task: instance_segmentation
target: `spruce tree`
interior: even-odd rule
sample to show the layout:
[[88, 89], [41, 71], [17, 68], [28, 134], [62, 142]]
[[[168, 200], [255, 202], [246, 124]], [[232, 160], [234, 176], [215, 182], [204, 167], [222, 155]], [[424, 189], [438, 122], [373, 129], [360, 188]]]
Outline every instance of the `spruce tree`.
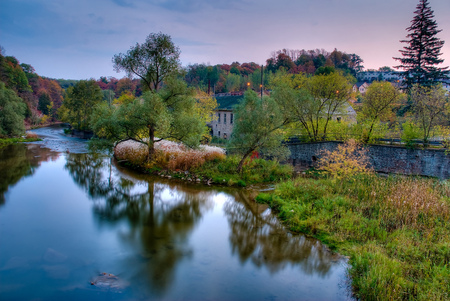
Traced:
[[415, 16], [411, 22], [411, 26], [407, 28], [408, 33], [407, 38], [410, 40], [401, 40], [402, 43], [409, 44], [400, 51], [403, 57], [394, 59], [400, 61], [401, 65], [394, 68], [405, 70], [402, 72], [405, 79], [405, 83], [408, 89], [412, 87], [412, 85], [416, 84], [424, 86], [429, 86], [442, 81], [448, 78], [448, 74], [447, 67], [436, 67], [445, 60], [439, 58], [441, 54], [441, 49], [444, 43], [436, 35], [443, 30], [437, 29], [437, 24], [434, 18], [434, 14], [429, 5], [428, 0], [420, 0], [415, 12]]

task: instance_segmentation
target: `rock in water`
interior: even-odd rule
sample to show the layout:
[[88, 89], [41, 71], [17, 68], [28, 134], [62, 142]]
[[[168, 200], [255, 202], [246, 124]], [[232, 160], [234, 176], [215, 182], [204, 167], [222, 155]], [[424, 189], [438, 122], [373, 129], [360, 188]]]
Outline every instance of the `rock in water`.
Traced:
[[122, 290], [128, 286], [128, 283], [117, 276], [113, 274], [105, 273], [101, 273], [100, 275], [93, 279], [90, 283], [95, 286], [104, 290], [109, 290], [117, 292], [121, 292]]

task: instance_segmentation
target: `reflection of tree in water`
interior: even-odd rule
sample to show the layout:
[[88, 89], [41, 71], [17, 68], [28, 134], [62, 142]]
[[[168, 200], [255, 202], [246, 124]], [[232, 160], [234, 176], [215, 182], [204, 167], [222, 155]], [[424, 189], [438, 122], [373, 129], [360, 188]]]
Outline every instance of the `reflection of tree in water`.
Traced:
[[15, 185], [21, 178], [32, 175], [39, 166], [42, 161], [55, 160], [59, 157], [59, 154], [45, 148], [41, 148], [38, 144], [15, 144], [0, 148], [0, 205], [4, 205], [5, 201], [5, 194], [8, 190], [10, 186]]
[[144, 284], [135, 287], [150, 287], [154, 293], [162, 294], [169, 289], [173, 281], [176, 266], [183, 259], [191, 254], [191, 249], [187, 244], [189, 235], [205, 211], [212, 207], [211, 197], [213, 192], [167, 182], [168, 183], [157, 182], [151, 177], [137, 174], [124, 170], [119, 171], [109, 159], [91, 154], [70, 154], [67, 160], [66, 168], [72, 176], [76, 183], [87, 190], [94, 202], [94, 212], [100, 226], [117, 224], [122, 221], [126, 221], [129, 226], [121, 229], [120, 237], [135, 250], [140, 250], [138, 258], [134, 257], [128, 258], [126, 264], [130, 269], [139, 268], [134, 274], [132, 282]]
[[327, 274], [337, 258], [337, 255], [330, 254], [317, 240], [307, 238], [301, 235], [293, 235], [287, 232], [277, 221], [272, 215], [263, 216], [260, 212], [268, 207], [249, 201], [241, 191], [236, 197], [236, 202], [227, 202], [224, 207], [231, 229], [230, 240], [231, 241], [233, 253], [237, 251], [242, 264], [250, 259], [257, 267], [266, 267], [272, 273], [282, 270], [288, 265], [299, 266], [307, 274], [316, 274], [323, 277]]

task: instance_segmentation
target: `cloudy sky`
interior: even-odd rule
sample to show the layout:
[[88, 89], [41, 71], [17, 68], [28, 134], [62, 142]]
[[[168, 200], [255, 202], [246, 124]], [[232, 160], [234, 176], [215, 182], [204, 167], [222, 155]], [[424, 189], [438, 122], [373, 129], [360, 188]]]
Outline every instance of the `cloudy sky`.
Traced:
[[[150, 32], [168, 33], [181, 50], [181, 60], [183, 65], [198, 63], [215, 64], [253, 61], [263, 65], [272, 52], [283, 48], [294, 49], [324, 49], [331, 52], [334, 48], [349, 53], [356, 53], [363, 59], [365, 68], [377, 68], [383, 66], [393, 66], [397, 63], [391, 58], [400, 55], [398, 51], [403, 45], [398, 41], [405, 38], [418, 0], [0, 0], [0, 44], [8, 55], [15, 56], [20, 62], [32, 65], [40, 75], [55, 78], [77, 79], [98, 78], [102, 76], [123, 77], [113, 70], [111, 59], [114, 54], [126, 52], [133, 44], [143, 42]], [[429, 0], [439, 28], [443, 30], [438, 37], [447, 42], [442, 49], [445, 67], [450, 65], [450, 0]]]

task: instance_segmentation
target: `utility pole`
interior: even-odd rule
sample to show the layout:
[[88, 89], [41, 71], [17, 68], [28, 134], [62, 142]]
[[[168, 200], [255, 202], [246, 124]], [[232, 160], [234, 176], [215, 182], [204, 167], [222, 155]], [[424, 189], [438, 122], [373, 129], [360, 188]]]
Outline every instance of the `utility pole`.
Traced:
[[263, 97], [263, 65], [261, 65], [261, 101]]

